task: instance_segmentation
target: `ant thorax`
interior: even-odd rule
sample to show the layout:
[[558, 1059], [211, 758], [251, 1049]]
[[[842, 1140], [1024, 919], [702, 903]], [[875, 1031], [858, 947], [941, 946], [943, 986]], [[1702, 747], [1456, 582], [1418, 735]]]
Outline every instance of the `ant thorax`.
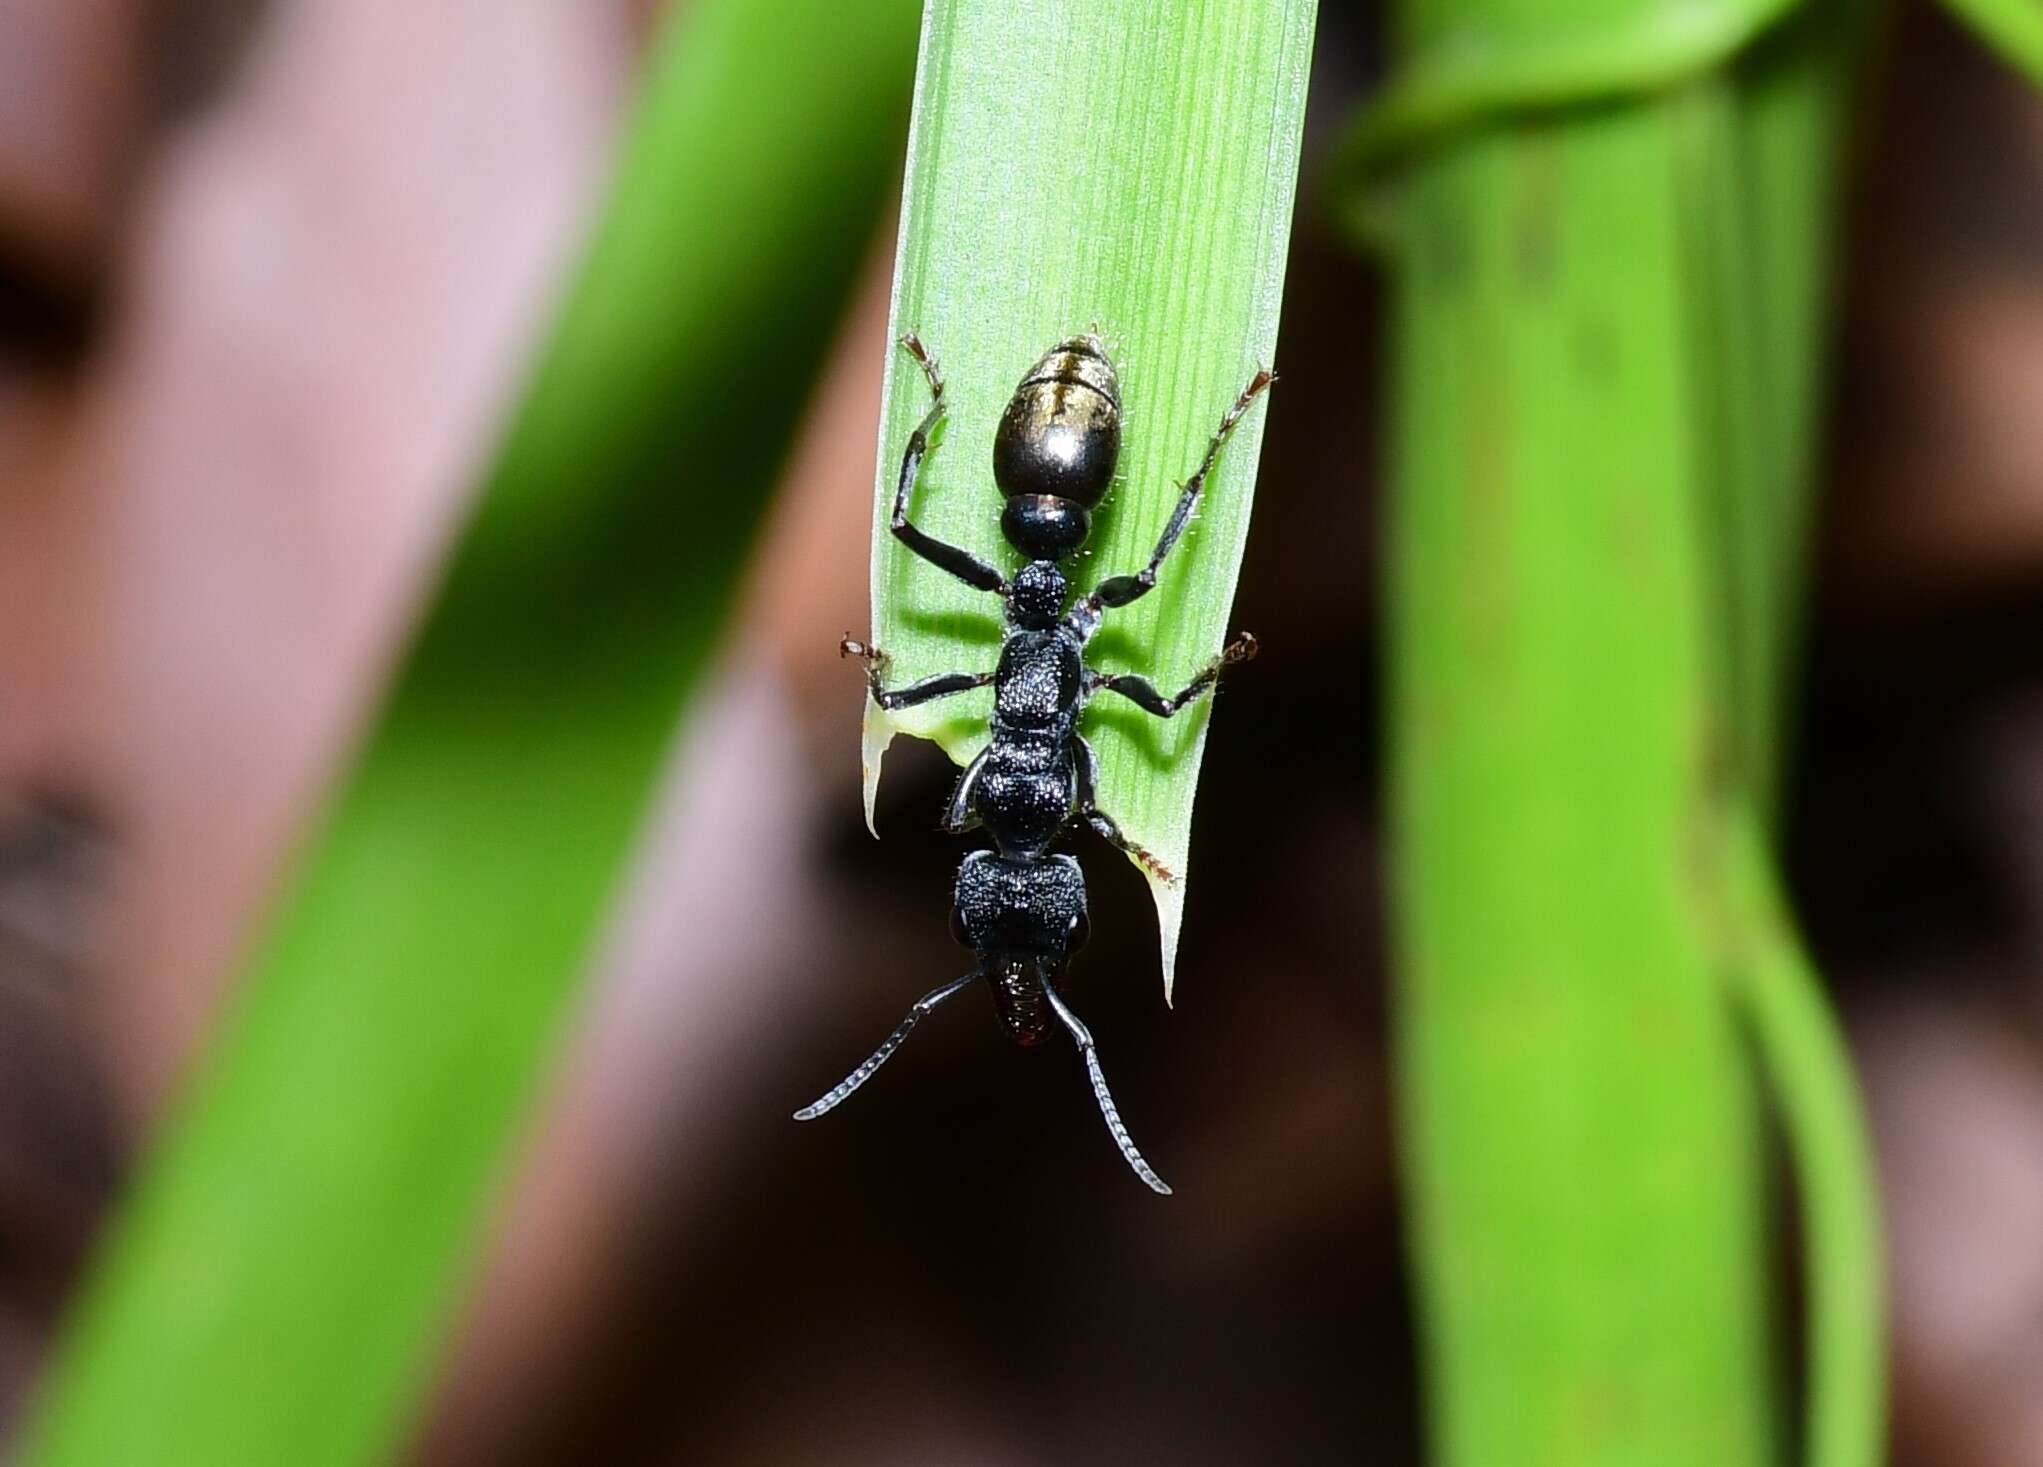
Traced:
[[1068, 582], [1053, 560], [1037, 559], [1026, 563], [1010, 582], [1006, 597], [1006, 618], [1010, 626], [1028, 630], [1045, 630], [1055, 625], [1069, 596]]

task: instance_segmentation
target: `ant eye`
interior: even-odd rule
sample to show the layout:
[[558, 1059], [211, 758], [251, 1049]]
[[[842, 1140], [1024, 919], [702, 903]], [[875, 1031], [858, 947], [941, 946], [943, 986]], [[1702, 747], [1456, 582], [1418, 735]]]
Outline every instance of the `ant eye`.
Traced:
[[949, 928], [954, 941], [961, 946], [970, 947], [971, 943], [965, 927], [962, 910], [954, 905], [950, 913]]
[[1066, 953], [1075, 953], [1084, 948], [1089, 940], [1090, 932], [1089, 916], [1082, 910], [1073, 919], [1067, 939]]

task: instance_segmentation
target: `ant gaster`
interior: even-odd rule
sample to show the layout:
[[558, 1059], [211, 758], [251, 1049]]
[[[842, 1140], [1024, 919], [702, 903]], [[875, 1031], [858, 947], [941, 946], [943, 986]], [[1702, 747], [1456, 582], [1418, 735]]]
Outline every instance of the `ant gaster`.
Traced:
[[1076, 724], [1089, 697], [1108, 690], [1165, 719], [1211, 690], [1224, 667], [1256, 655], [1256, 640], [1243, 633], [1174, 696], [1164, 696], [1143, 676], [1100, 674], [1084, 664], [1083, 651], [1106, 612], [1147, 595], [1187, 525], [1222, 445], [1250, 405], [1275, 379], [1258, 371], [1223, 417], [1194, 473], [1185, 484], [1148, 564], [1136, 574], [1111, 577], [1074, 602], [1059, 563], [1080, 549], [1090, 534], [1091, 516], [1114, 478], [1120, 443], [1121, 405], [1116, 373], [1097, 335], [1059, 341], [1024, 376], [1001, 417], [992, 445], [995, 483], [1006, 499], [1001, 532], [1026, 561], [1010, 580], [977, 555], [924, 534], [908, 517], [908, 502], [933, 433], [945, 413], [944, 384], [936, 361], [912, 333], [899, 343], [920, 364], [934, 400], [903, 453], [893, 502], [890, 531], [912, 551], [972, 587], [1002, 596], [1007, 627], [996, 670], [988, 673], [948, 673], [888, 689], [886, 653], [846, 637], [840, 651], [865, 660], [871, 698], [890, 711], [992, 684], [991, 739], [958, 780], [943, 823], [952, 834], [983, 826], [994, 848], [968, 854], [958, 872], [951, 922], [954, 937], [975, 954], [975, 970], [924, 995], [868, 1060], [794, 1118], [809, 1121], [831, 1110], [872, 1077], [928, 1012], [978, 979], [988, 982], [1000, 1021], [1017, 1044], [1032, 1046], [1044, 1039], [1053, 1015], [1077, 1042], [1108, 1128], [1130, 1168], [1158, 1194], [1171, 1192], [1134, 1146], [1109, 1093], [1092, 1036], [1052, 983], [1088, 935], [1086, 889], [1077, 859], [1047, 849], [1068, 826], [1081, 820], [1163, 881], [1175, 878], [1095, 804], [1096, 758]]

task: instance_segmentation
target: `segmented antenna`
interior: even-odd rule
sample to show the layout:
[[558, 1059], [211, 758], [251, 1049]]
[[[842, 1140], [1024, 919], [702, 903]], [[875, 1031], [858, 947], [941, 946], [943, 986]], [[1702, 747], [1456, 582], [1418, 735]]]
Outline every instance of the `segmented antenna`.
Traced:
[[1124, 1159], [1142, 1181], [1158, 1194], [1172, 1196], [1172, 1188], [1157, 1175], [1135, 1146], [1110, 1094], [1091, 1034], [1050, 983], [1047, 973], [1039, 973], [1042, 988], [1054, 1010], [1075, 1039], [1085, 1060], [1095, 1096], [1108, 1128]]
[[793, 1118], [799, 1122], [817, 1118], [839, 1105], [869, 1079], [903, 1043], [918, 1022], [938, 1005], [967, 986], [981, 975], [975, 971], [931, 991], [913, 1004], [900, 1024], [872, 1054], [840, 1083], [813, 1103], [795, 1112]]

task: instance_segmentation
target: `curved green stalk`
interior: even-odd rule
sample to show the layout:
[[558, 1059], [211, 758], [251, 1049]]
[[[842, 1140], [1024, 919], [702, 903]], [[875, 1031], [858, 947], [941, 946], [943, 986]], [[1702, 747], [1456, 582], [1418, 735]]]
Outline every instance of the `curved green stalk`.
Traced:
[[[929, 0], [923, 31], [891, 319], [893, 335], [915, 331], [942, 363], [950, 406], [942, 444], [927, 459], [910, 512], [926, 531], [1009, 567], [990, 470], [993, 425], [1023, 371], [1058, 338], [1097, 328], [1118, 364], [1126, 412], [1120, 479], [1099, 514], [1079, 585], [1141, 566], [1218, 420], [1255, 370], [1273, 361], [1316, 5], [1304, 0]], [[1258, 405], [1235, 432], [1206, 491], [1197, 523], [1169, 561], [1157, 592], [1111, 616], [1093, 647], [1098, 666], [1152, 673], [1160, 685], [1179, 685], [1221, 648], [1247, 530], [1264, 410]], [[872, 577], [874, 639], [892, 655], [895, 680], [992, 667], [1000, 635], [1000, 605], [905, 552], [887, 531], [896, 473], [905, 442], [929, 401], [916, 365], [898, 352], [890, 360], [876, 474]], [[1168, 722], [1101, 698], [1083, 724], [1101, 759], [1100, 804], [1182, 879], [1210, 702]], [[869, 807], [882, 752], [896, 731], [937, 740], [960, 763], [984, 744], [989, 695], [981, 692], [889, 716], [869, 707], [865, 760]], [[1151, 882], [1159, 910], [1167, 998], [1186, 888]]]
[[715, 647], [758, 514], [888, 188], [907, 93], [913, 12], [899, 0], [697, 0], [657, 47], [606, 215], [395, 686], [276, 907], [232, 1011], [115, 1226], [58, 1358], [21, 1459], [48, 1467], [339, 1467], [393, 1459], [470, 1272], [486, 1203], [550, 1057], [681, 708]]
[[1821, 985], [1788, 917], [1758, 821], [1740, 813], [1730, 821], [1728, 857], [1737, 918], [1736, 993], [1761, 1054], [1793, 1163], [1801, 1206], [1808, 1314], [1804, 1460], [1812, 1467], [1868, 1467], [1884, 1455], [1886, 1348], [1877, 1181], [1851, 1059]]

